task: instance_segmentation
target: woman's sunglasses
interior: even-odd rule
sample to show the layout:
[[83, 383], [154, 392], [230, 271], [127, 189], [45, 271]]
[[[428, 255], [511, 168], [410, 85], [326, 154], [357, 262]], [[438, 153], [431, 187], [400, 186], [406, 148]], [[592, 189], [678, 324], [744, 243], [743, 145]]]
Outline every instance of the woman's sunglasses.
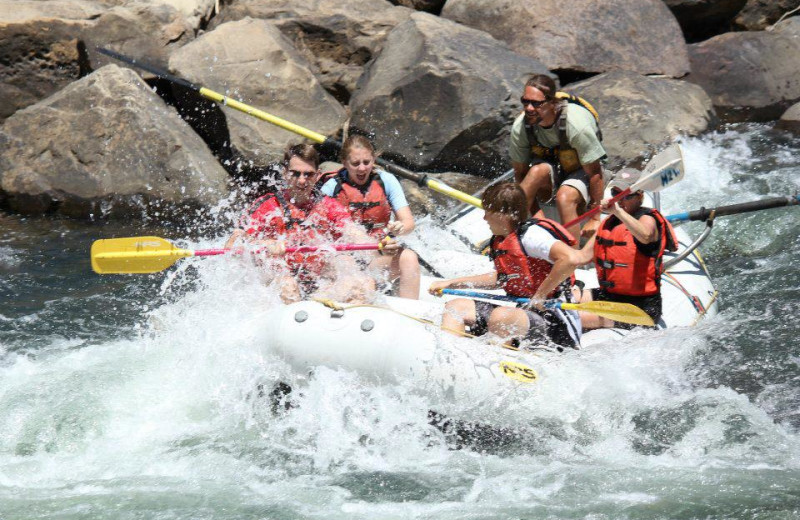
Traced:
[[[622, 200], [629, 200], [637, 197], [639, 193], [637, 192], [635, 193], [631, 193], [622, 198], [624, 199]], [[623, 190], [616, 189], [612, 189], [611, 192], [612, 197], [615, 197], [620, 194]]]

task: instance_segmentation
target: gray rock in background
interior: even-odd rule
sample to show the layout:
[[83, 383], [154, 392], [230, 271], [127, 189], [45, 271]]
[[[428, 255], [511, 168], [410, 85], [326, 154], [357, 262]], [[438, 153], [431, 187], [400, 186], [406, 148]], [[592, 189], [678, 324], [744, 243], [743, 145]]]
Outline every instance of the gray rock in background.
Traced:
[[636, 163], [638, 159], [649, 154], [655, 147], [680, 135], [696, 135], [706, 130], [714, 114], [710, 98], [700, 87], [684, 81], [643, 76], [629, 71], [616, 71], [600, 75], [579, 83], [571, 84], [564, 89], [584, 98], [592, 104], [600, 115], [600, 124], [604, 138], [603, 143], [609, 156], [608, 167], [615, 169], [625, 164]]
[[[175, 52], [170, 60], [170, 69], [180, 76], [257, 108], [324, 135], [333, 134], [341, 128], [346, 119], [346, 111], [331, 95], [324, 90], [311, 71], [309, 65], [280, 31], [271, 22], [247, 18], [239, 21], [226, 23]], [[242, 156], [263, 162], [264, 158], [280, 159], [287, 144], [301, 141], [303, 137], [236, 110], [226, 108], [224, 112], [232, 145]]]
[[767, 120], [777, 118], [792, 103], [800, 99], [800, 18], [792, 18], [781, 23], [772, 31], [740, 32], [723, 34], [701, 43], [689, 45], [692, 68], [692, 73], [687, 79], [703, 87], [711, 97], [721, 116], [728, 120], [755, 119]]
[[570, 0], [539, 0], [532, 2], [513, 0], [448, 0], [442, 12], [442, 16], [474, 28], [480, 29], [507, 43], [514, 52], [542, 61], [550, 70], [597, 73], [620, 69], [631, 70], [644, 74], [663, 74], [678, 78], [689, 72], [687, 52], [682, 32], [675, 17], [661, 0]]
[[365, 65], [379, 52], [388, 33], [397, 25], [407, 20], [413, 11], [404, 7], [394, 6], [386, 0], [238, 0], [231, 5], [224, 8], [221, 14], [212, 21], [210, 28], [214, 28], [220, 24], [249, 17], [270, 20], [291, 40], [299, 51], [313, 67], [313, 71], [323, 86], [343, 104], [347, 104]]
[[525, 81], [531, 73], [549, 73], [541, 63], [514, 53], [503, 43], [482, 32], [424, 13], [414, 13], [410, 19], [390, 33], [382, 52], [370, 66], [351, 102], [351, 124], [375, 132], [377, 147], [390, 155], [400, 156], [414, 168], [454, 169], [493, 176], [508, 167], [507, 138], [513, 118], [522, 110], [518, 102]]
[[797, 103], [789, 108], [781, 117], [776, 126], [776, 128], [791, 131], [796, 134], [800, 134], [800, 103]]
[[[763, 30], [775, 23], [785, 14], [800, 7], [800, 0], [748, 0], [746, 5], [735, 19], [735, 25], [739, 28], [752, 31]], [[800, 12], [800, 11], [791, 14], [796, 17]]]
[[214, 204], [227, 194], [227, 175], [199, 137], [132, 71], [110, 65], [72, 84], [54, 95], [11, 116], [0, 128], [0, 191], [11, 209], [23, 213], [43, 213], [52, 212], [79, 217], [155, 212], [168, 207], [174, 211], [162, 214], [163, 218], [179, 215], [181, 209]]

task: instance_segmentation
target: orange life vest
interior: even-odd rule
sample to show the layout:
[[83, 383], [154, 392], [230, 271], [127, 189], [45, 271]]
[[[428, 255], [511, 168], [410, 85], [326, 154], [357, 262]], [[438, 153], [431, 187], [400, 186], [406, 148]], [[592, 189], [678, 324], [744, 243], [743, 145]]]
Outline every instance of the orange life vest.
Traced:
[[[571, 247], [576, 244], [574, 237], [560, 224], [552, 220], [533, 218], [521, 224], [518, 229], [505, 237], [493, 236], [490, 243], [490, 257], [493, 261], [500, 282], [503, 288], [509, 295], [517, 297], [532, 297], [553, 268], [549, 261], [528, 256], [524, 250], [520, 239], [531, 226], [536, 225], [547, 231], [555, 238], [567, 244]], [[554, 297], [561, 288], [557, 287], [548, 297]]]
[[334, 188], [332, 197], [349, 210], [354, 221], [364, 226], [370, 235], [379, 235], [384, 227], [389, 223], [392, 213], [392, 209], [388, 199], [382, 179], [378, 173], [373, 173], [366, 184], [362, 186], [357, 185], [351, 182], [345, 168], [331, 175], [326, 173], [325, 181], [331, 178], [335, 179], [336, 184]]
[[629, 229], [615, 216], [608, 217], [598, 229], [594, 249], [594, 258], [600, 287], [608, 293], [635, 296], [649, 296], [659, 293], [663, 254], [666, 250], [673, 251], [677, 250], [677, 243], [672, 226], [656, 209], [641, 208], [632, 215], [637, 219], [644, 215], [649, 215], [656, 220], [659, 234], [658, 247], [652, 255], [645, 254], [641, 249], [644, 245], [636, 242]]
[[[309, 210], [304, 210], [285, 200], [282, 191], [267, 194], [255, 200], [247, 217], [248, 221], [245, 227], [247, 234], [269, 240], [284, 240], [287, 247], [329, 242], [333, 232], [330, 222], [322, 218], [308, 219], [319, 200]], [[291, 272], [302, 282], [314, 282], [324, 269], [324, 262], [320, 253], [310, 252], [286, 253], [284, 258]], [[275, 209], [280, 209], [280, 213], [276, 212]]]

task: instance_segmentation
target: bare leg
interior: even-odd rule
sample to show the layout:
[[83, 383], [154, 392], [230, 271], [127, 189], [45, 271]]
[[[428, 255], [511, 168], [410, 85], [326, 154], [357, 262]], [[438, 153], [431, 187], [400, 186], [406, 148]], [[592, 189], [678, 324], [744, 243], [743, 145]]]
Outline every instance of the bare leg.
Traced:
[[550, 199], [552, 192], [552, 187], [551, 172], [552, 166], [546, 163], [541, 163], [531, 167], [519, 184], [526, 196], [531, 214], [534, 215], [540, 210], [538, 200], [546, 201]]
[[394, 280], [399, 277], [399, 281], [398, 296], [410, 299], [418, 299], [420, 287], [420, 268], [418, 258], [415, 252], [409, 249], [403, 249], [397, 254], [391, 256], [387, 255], [375, 258], [370, 264], [369, 268], [380, 275], [384, 272], [388, 271], [390, 279]]
[[443, 315], [441, 328], [449, 332], [460, 335], [464, 332], [465, 326], [474, 324], [476, 320], [476, 309], [474, 300], [459, 298], [447, 302]]
[[530, 327], [530, 322], [525, 312], [521, 309], [510, 307], [498, 307], [493, 310], [488, 321], [488, 328], [490, 332], [506, 340], [510, 339], [514, 337], [526, 335]]
[[[566, 185], [560, 187], [556, 194], [556, 204], [560, 219], [563, 224], [571, 221], [578, 217], [578, 212], [579, 208], [585, 205], [583, 198], [579, 191], [571, 186]], [[568, 228], [568, 231], [579, 241], [580, 235], [581, 224], [579, 223]], [[579, 244], [576, 243], [575, 248], [579, 248]]]

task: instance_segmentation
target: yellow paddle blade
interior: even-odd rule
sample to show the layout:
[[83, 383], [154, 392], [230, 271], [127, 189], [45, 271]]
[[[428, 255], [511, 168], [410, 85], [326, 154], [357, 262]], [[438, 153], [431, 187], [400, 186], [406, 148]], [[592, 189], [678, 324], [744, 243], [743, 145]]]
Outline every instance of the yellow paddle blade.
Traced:
[[589, 312], [615, 321], [637, 325], [650, 326], [654, 326], [654, 322], [650, 316], [637, 306], [631, 304], [606, 301], [595, 301], [578, 304], [572, 303], [562, 303], [561, 308], [565, 310], [576, 310]]
[[193, 256], [193, 251], [178, 248], [166, 240], [158, 237], [147, 236], [143, 237], [135, 237], [97, 240], [91, 246], [91, 260], [92, 268], [97, 274], [146, 273], [160, 272], [175, 263], [178, 259]]

